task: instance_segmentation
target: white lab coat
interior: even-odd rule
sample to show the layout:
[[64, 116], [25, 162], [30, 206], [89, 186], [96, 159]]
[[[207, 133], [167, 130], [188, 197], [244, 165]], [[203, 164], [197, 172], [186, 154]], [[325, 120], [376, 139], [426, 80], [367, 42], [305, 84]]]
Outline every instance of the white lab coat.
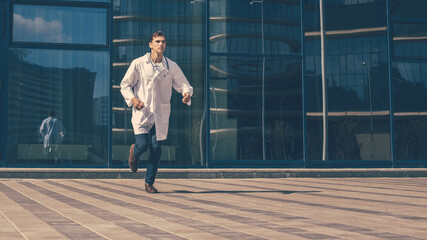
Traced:
[[[155, 125], [156, 135], [157, 141], [165, 140], [167, 138], [169, 123], [170, 111], [171, 109], [170, 102], [172, 91], [172, 87], [181, 94], [186, 93], [193, 95], [193, 89], [184, 75], [182, 71], [176, 63], [169, 59], [163, 58], [158, 71], [154, 71], [149, 52], [147, 54], [132, 61], [132, 62], [120, 84], [122, 94], [128, 106], [132, 106], [132, 123], [135, 134], [148, 133], [152, 126]], [[130, 100], [134, 97], [139, 99], [146, 105], [140, 110], [135, 109]]]
[[61, 142], [65, 134], [65, 129], [59, 119], [51, 116], [45, 119], [44, 119], [40, 127], [40, 133], [43, 138], [44, 148], [51, 147], [49, 146], [57, 147]]

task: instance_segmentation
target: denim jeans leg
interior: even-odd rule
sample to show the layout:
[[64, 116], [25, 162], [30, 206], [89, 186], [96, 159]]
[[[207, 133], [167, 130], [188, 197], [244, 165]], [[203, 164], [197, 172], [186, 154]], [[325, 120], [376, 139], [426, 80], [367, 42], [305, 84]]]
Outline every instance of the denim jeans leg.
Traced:
[[135, 140], [136, 140], [134, 148], [134, 156], [137, 160], [145, 151], [147, 151], [149, 144], [148, 138], [148, 134], [146, 133], [142, 134], [139, 134], [135, 135]]
[[150, 151], [149, 160], [148, 160], [146, 173], [145, 182], [150, 185], [154, 183], [156, 176], [161, 155], [161, 141], [157, 141], [156, 138], [155, 127], [154, 125], [150, 131], [151, 138]]

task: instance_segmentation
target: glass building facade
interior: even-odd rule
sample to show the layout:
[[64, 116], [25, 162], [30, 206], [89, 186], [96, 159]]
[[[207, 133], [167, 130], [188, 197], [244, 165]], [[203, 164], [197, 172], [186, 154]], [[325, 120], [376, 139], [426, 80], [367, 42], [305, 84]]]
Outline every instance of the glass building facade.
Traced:
[[[169, 167], [270, 167], [293, 168], [328, 167], [425, 167], [427, 163], [427, 48], [427, 1], [419, 0], [141, 0], [55, 1], [1, 0], [0, 5], [1, 22], [0, 49], [0, 113], [0, 167], [127, 167], [129, 147], [135, 140], [131, 123], [131, 112], [120, 93], [120, 83], [131, 61], [149, 51], [148, 42], [152, 33], [158, 30], [165, 32], [168, 41], [164, 55], [178, 63], [194, 89], [191, 108], [183, 104], [179, 93], [172, 94], [169, 135], [163, 146], [161, 165]], [[65, 132], [55, 149], [45, 149], [40, 132], [42, 123], [53, 109]], [[141, 159], [142, 166], [148, 159], [147, 152]]]

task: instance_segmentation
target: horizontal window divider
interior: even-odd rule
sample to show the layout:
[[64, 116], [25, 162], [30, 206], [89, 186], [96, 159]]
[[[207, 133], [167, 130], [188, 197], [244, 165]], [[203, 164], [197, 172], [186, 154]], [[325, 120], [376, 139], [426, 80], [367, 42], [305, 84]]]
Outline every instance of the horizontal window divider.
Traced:
[[[215, 24], [216, 23], [257, 23], [261, 24], [262, 22], [261, 18], [258, 16], [237, 17], [223, 16], [211, 16], [209, 19], [211, 23]], [[276, 25], [295, 26], [300, 26], [300, 21], [295, 19], [289, 18], [270, 18], [272, 17], [264, 19], [264, 25], [272, 24]]]
[[[211, 91], [216, 93], [217, 94], [223, 93], [224, 94], [232, 94], [248, 96], [262, 96], [263, 94], [259, 91], [236, 90], [232, 89], [228, 89], [211, 87], [210, 88]], [[293, 96], [298, 95], [302, 92], [299, 90], [290, 90], [286, 91], [269, 91], [264, 93], [265, 96], [270, 97], [276, 97]]]
[[[378, 111], [340, 111], [342, 112], [334, 111], [330, 111], [328, 112], [328, 116], [333, 117], [337, 117], [356, 116], [362, 117], [371, 116], [388, 116], [390, 115], [390, 111], [386, 110], [382, 110]], [[323, 112], [315, 112], [307, 111], [306, 114], [307, 117], [321, 117], [323, 116]]]
[[393, 57], [392, 60], [393, 64], [395, 62], [400, 62], [417, 63], [427, 63], [427, 56], [423, 57], [402, 57], [398, 56], [400, 57]]
[[167, 17], [163, 16], [158, 16], [138, 15], [115, 15], [117, 16], [113, 16], [113, 23], [130, 22], [138, 21], [145, 22], [159, 22], [166, 23], [170, 22], [177, 23], [189, 23], [193, 24], [197, 23], [202, 24], [205, 22], [205, 18], [200, 17], [184, 16], [171, 16]]
[[130, 108], [124, 107], [112, 107], [112, 110], [115, 112], [131, 112], [132, 108], [128, 107]]
[[80, 50], [101, 51], [108, 51], [111, 49], [106, 45], [98, 45], [76, 44], [67, 44], [45, 43], [33, 43], [15, 42], [11, 42], [9, 47], [12, 48], [19, 48], [40, 49], [48, 49], [69, 50]]
[[296, 35], [292, 37], [287, 36], [283, 36], [270, 34], [266, 34], [262, 35], [262, 33], [257, 33], [253, 34], [249, 33], [220, 33], [213, 35], [213, 34], [209, 37], [210, 43], [214, 43], [220, 40], [237, 39], [260, 39], [264, 36], [265, 41], [266, 40], [270, 40], [284, 42], [294, 47], [296, 47], [300, 46], [300, 35]]
[[112, 128], [112, 131], [115, 132], [128, 132], [133, 133], [134, 129], [133, 131], [133, 128], [123, 129], [125, 128]]
[[276, 160], [222, 160], [215, 160], [211, 159], [210, 161], [209, 159], [209, 165], [213, 168], [228, 167], [233, 166], [237, 166], [243, 171], [247, 168], [254, 167], [260, 165], [265, 169], [278, 167], [295, 168], [299, 168], [303, 167], [304, 160], [300, 159], [290, 160], [282, 160], [284, 159]]
[[287, 55], [269, 54], [253, 54], [235, 53], [222, 53], [210, 52], [209, 55], [212, 56], [220, 56], [231, 57], [229, 56], [236, 57], [256, 57], [260, 58], [264, 57], [279, 58], [302, 58], [302, 54], [291, 55]]
[[[259, 116], [261, 111], [261, 109], [257, 110], [242, 110], [223, 108], [216, 108], [211, 106], [210, 110], [211, 114], [229, 114], [241, 116]], [[285, 113], [287, 117], [288, 116], [295, 116], [297, 117], [301, 115], [301, 111], [296, 110], [296, 111], [291, 110], [289, 111], [285, 111], [282, 113], [279, 111], [267, 111], [264, 113], [268, 116], [280, 116], [280, 115]]]
[[[205, 45], [205, 41], [203, 40], [190, 40], [168, 39], [167, 41], [167, 45], [170, 46], [177, 46], [182, 47], [186, 46], [191, 47], [199, 46], [200, 47], [204, 47]], [[148, 40], [144, 38], [129, 38], [125, 39], [113, 39], [113, 44], [116, 46], [128, 46], [140, 45], [145, 46], [148, 44]]]
[[395, 17], [391, 16], [392, 24], [397, 23], [406, 23], [423, 24], [427, 24], [427, 18], [413, 18], [399, 17]]

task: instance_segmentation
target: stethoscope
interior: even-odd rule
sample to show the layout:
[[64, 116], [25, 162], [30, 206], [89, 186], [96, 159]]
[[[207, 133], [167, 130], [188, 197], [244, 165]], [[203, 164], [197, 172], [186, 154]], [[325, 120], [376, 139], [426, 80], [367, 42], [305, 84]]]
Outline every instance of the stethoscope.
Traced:
[[[149, 57], [150, 61], [150, 62], [153, 68], [153, 71], [156, 71], [154, 70], [160, 66], [155, 65], [157, 66], [154, 65], [152, 60], [151, 57], [151, 52]], [[166, 62], [167, 66], [167, 70], [169, 71], [169, 66], [167, 58], [164, 56], [163, 56]]]

